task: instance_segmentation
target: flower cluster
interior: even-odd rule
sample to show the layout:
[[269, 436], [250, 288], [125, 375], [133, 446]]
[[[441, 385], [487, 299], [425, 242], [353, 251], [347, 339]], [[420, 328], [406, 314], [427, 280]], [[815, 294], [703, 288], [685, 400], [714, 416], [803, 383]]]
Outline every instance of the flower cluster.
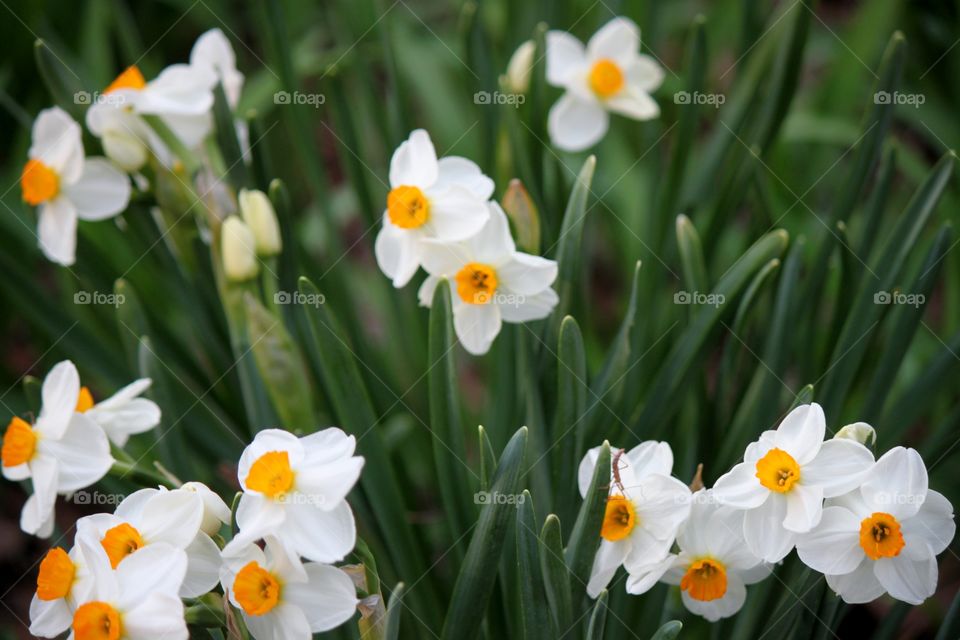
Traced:
[[390, 189], [382, 228], [376, 239], [375, 252], [380, 268], [398, 288], [406, 285], [421, 266], [429, 273], [418, 292], [421, 305], [430, 306], [435, 288], [441, 278], [450, 280], [455, 294], [452, 298], [455, 331], [465, 349], [474, 355], [486, 354], [499, 332], [503, 321], [517, 323], [546, 318], [557, 304], [558, 298], [551, 286], [557, 275], [557, 262], [518, 251], [511, 235], [506, 215], [498, 203], [491, 199], [495, 183], [467, 158], [450, 156], [438, 159], [432, 142], [426, 131], [416, 129], [392, 156], [389, 175]]
[[[593, 598], [608, 585], [621, 564], [627, 572], [626, 591], [641, 595], [659, 581], [679, 586], [686, 608], [713, 621], [736, 614], [745, 602], [747, 585], [760, 581], [795, 548], [802, 563], [825, 575], [828, 584], [846, 603], [866, 603], [886, 593], [909, 604], [918, 604], [935, 593], [937, 578], [936, 556], [945, 550], [955, 534], [952, 504], [941, 494], [928, 488], [927, 470], [917, 451], [896, 446], [877, 460], [863, 443], [873, 430], [862, 422], [842, 428], [834, 438], [825, 441], [826, 423], [822, 408], [814, 403], [794, 408], [775, 430], [766, 431], [744, 452], [744, 461], [719, 478], [712, 489], [691, 490], [671, 476], [672, 454], [667, 443], [645, 442], [631, 450], [617, 452], [612, 462], [610, 490], [601, 531], [601, 543], [587, 590]], [[598, 456], [599, 447], [588, 452], [579, 466], [580, 494], [586, 494]]]

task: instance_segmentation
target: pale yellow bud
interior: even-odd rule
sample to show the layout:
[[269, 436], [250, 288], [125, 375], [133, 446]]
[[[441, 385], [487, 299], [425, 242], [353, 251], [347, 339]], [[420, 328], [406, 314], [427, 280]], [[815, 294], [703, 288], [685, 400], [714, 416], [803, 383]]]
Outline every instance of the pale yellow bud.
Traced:
[[279, 226], [273, 206], [266, 194], [258, 190], [249, 190], [241, 189], [238, 198], [241, 215], [253, 234], [257, 254], [263, 256], [273, 256], [279, 254], [282, 249], [282, 240]]
[[529, 88], [531, 74], [534, 61], [535, 44], [532, 40], [528, 40], [519, 46], [512, 56], [508, 63], [506, 75], [506, 82], [507, 86], [511, 91], [522, 94], [527, 92]]
[[221, 248], [223, 268], [226, 276], [230, 281], [241, 282], [249, 280], [257, 276], [259, 269], [259, 265], [255, 251], [255, 242], [253, 234], [249, 228], [240, 217], [232, 216], [224, 221], [221, 230]]
[[868, 446], [874, 443], [876, 439], [875, 429], [867, 423], [862, 422], [858, 422], [842, 427], [833, 438], [838, 439], [850, 439]]

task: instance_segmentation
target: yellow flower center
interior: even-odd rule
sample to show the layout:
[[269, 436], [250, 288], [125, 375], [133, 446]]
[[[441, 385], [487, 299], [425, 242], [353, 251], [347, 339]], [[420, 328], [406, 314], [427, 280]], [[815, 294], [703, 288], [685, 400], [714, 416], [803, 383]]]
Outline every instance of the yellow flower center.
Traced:
[[496, 271], [488, 265], [477, 263], [468, 263], [456, 274], [455, 279], [458, 294], [463, 301], [470, 304], [486, 304], [490, 302], [497, 288], [498, 282]]
[[764, 487], [774, 492], [783, 493], [790, 491], [793, 486], [800, 478], [800, 467], [794, 458], [787, 452], [778, 448], [773, 448], [762, 458], [756, 462], [756, 476]]
[[280, 583], [272, 573], [263, 568], [255, 561], [251, 561], [238, 572], [234, 581], [233, 588], [235, 598], [246, 614], [257, 616], [265, 614], [272, 610], [279, 602], [281, 587]]
[[387, 198], [387, 212], [392, 223], [401, 228], [408, 229], [417, 228], [426, 223], [429, 218], [430, 206], [429, 201], [418, 187], [401, 185], [390, 191]]
[[260, 456], [251, 466], [245, 481], [246, 488], [274, 498], [281, 496], [290, 490], [294, 481], [294, 473], [290, 467], [288, 453], [284, 451], [271, 451]]
[[3, 438], [2, 451], [0, 455], [2, 466], [11, 467], [23, 464], [31, 460], [35, 454], [37, 437], [31, 426], [26, 422], [18, 417], [14, 417], [9, 424]]
[[25, 166], [21, 175], [21, 184], [23, 200], [33, 207], [56, 197], [60, 190], [58, 173], [38, 159], [29, 159]]
[[681, 589], [687, 592], [691, 598], [700, 601], [711, 601], [723, 597], [727, 589], [727, 579], [725, 567], [721, 562], [710, 558], [702, 558], [692, 563], [689, 567], [680, 584]]
[[106, 531], [100, 543], [104, 548], [114, 570], [124, 558], [146, 545], [138, 529], [127, 523], [122, 523]]
[[590, 71], [588, 80], [591, 88], [600, 98], [610, 98], [621, 90], [624, 84], [624, 76], [622, 71], [618, 65], [613, 61], [607, 58], [596, 61]]
[[601, 537], [609, 541], [618, 541], [627, 537], [635, 527], [637, 520], [634, 505], [629, 499], [621, 495], [611, 495], [607, 500], [605, 513], [601, 530]]
[[888, 513], [876, 512], [869, 517], [862, 520], [860, 532], [860, 544], [867, 556], [873, 560], [888, 557], [894, 557], [898, 555], [905, 544], [900, 525], [896, 518]]
[[83, 604], [74, 612], [73, 625], [74, 636], [76, 640], [117, 640], [121, 637], [122, 625], [119, 613], [108, 603], [94, 601]]
[[126, 69], [110, 83], [103, 93], [105, 95], [117, 90], [124, 89], [141, 90], [147, 85], [144, 77], [136, 65], [132, 65]]
[[49, 601], [63, 598], [67, 596], [73, 583], [75, 572], [75, 566], [66, 551], [59, 547], [54, 547], [48, 551], [40, 565], [37, 580], [37, 596], [40, 600]]
[[92, 408], [94, 404], [93, 396], [87, 387], [83, 386], [80, 390], [77, 403], [75, 410], [76, 412], [83, 413]]

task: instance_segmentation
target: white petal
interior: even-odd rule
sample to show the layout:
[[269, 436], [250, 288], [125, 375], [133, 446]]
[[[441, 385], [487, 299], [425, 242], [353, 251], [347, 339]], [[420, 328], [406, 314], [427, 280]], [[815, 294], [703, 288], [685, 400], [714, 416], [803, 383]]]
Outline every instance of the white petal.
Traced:
[[496, 201], [491, 201], [487, 204], [488, 218], [479, 232], [467, 240], [465, 244], [469, 247], [473, 260], [491, 265], [498, 268], [507, 262], [517, 251], [511, 234], [507, 217], [501, 206]]
[[182, 583], [187, 570], [187, 557], [183, 550], [164, 544], [151, 544], [140, 549], [124, 558], [116, 567], [116, 577], [119, 587], [119, 603], [121, 610], [132, 609], [153, 594], [161, 594], [167, 596], [176, 596]]
[[859, 543], [860, 522], [853, 513], [842, 507], [831, 506], [824, 509], [821, 521], [812, 531], [797, 538], [797, 551], [800, 558], [806, 565], [818, 572], [831, 575], [841, 575], [854, 571], [864, 559], [865, 555]]
[[312, 505], [286, 505], [287, 521], [283, 528], [277, 534], [281, 539], [299, 554], [308, 559], [317, 562], [328, 563], [339, 562], [354, 548], [356, 537], [356, 529], [353, 515], [348, 504], [342, 501], [336, 508], [328, 511], [321, 510]]
[[555, 86], [565, 87], [573, 74], [586, 64], [586, 56], [583, 44], [573, 36], [566, 32], [553, 30], [546, 33], [546, 74], [547, 82]]
[[458, 185], [467, 188], [477, 198], [483, 201], [487, 201], [492, 197], [495, 187], [493, 180], [484, 174], [476, 163], [463, 157], [450, 156], [442, 158], [438, 161], [438, 177], [434, 187]]
[[[449, 243], [434, 239], [425, 239], [420, 242], [422, 266], [431, 276], [452, 278], [469, 262], [475, 261], [469, 247], [464, 243]], [[456, 283], [451, 283], [454, 296], [456, 293]]]
[[643, 54], [639, 54], [625, 68], [626, 83], [632, 88], [648, 94], [656, 90], [662, 84], [665, 74], [664, 70], [656, 60], [650, 56]]
[[640, 495], [634, 499], [639, 525], [649, 531], [659, 539], [674, 539], [679, 527], [688, 518], [691, 508], [691, 494], [687, 485], [673, 477], [657, 474], [649, 474], [638, 481], [637, 490], [628, 489], [628, 495]]
[[439, 239], [446, 242], [456, 242], [464, 240], [478, 233], [487, 221], [489, 216], [486, 202], [476, 197], [467, 187], [456, 185], [428, 190], [427, 195], [430, 202], [430, 213], [429, 222], [423, 226]]
[[714, 485], [713, 490], [714, 497], [722, 504], [726, 504], [735, 508], [750, 509], [761, 506], [768, 498], [771, 492], [761, 485], [756, 475], [756, 464], [745, 462], [734, 466], [732, 470], [720, 477]]
[[610, 582], [618, 569], [623, 563], [630, 548], [630, 543], [625, 540], [615, 541], [602, 540], [595, 557], [587, 587], [587, 593], [592, 598], [596, 598], [599, 594]]
[[213, 69], [217, 74], [224, 87], [224, 91], [229, 105], [235, 109], [238, 104], [244, 78], [243, 74], [237, 70], [236, 65], [235, 55], [229, 41], [220, 29], [214, 28], [206, 32], [199, 37], [191, 50], [190, 61], [191, 65], [204, 65]]
[[71, 266], [75, 261], [77, 214], [76, 209], [69, 199], [62, 195], [40, 205], [38, 209], [38, 230], [39, 246], [46, 257], [53, 262], [65, 266]]
[[616, 17], [608, 22], [592, 36], [587, 45], [587, 54], [590, 60], [595, 61], [599, 59], [611, 59], [622, 64], [633, 59], [640, 47], [640, 31], [636, 24], [628, 18]]
[[212, 90], [218, 80], [212, 69], [184, 64], [174, 64], [166, 68], [140, 92], [136, 105], [137, 113], [165, 116], [204, 116], [211, 110], [214, 100]]
[[184, 549], [193, 541], [199, 530], [203, 515], [203, 504], [199, 496], [191, 492], [170, 491], [158, 493], [143, 508], [138, 528], [147, 544], [166, 543], [179, 549]]
[[54, 638], [70, 628], [73, 617], [68, 604], [64, 598], [48, 601], [41, 600], [35, 593], [29, 608], [30, 622], [29, 632], [35, 636], [50, 638]]
[[222, 550], [223, 556], [231, 556], [241, 552], [249, 544], [269, 534], [277, 533], [279, 536], [286, 520], [286, 512], [284, 506], [262, 495], [251, 493], [245, 493], [240, 499], [236, 513], [236, 519], [239, 531], [229, 543]]
[[685, 591], [681, 592], [682, 601], [689, 611], [702, 616], [712, 622], [735, 615], [742, 607], [746, 598], [746, 588], [742, 581], [735, 573], [727, 573], [727, 588], [725, 594], [720, 598], [709, 601], [702, 601], [694, 599]]
[[418, 300], [420, 305], [424, 307], [431, 308], [433, 297], [437, 286], [440, 282], [442, 280], [438, 277], [430, 275], [423, 282], [418, 290]]
[[628, 86], [625, 90], [607, 99], [605, 104], [609, 110], [624, 116], [641, 121], [657, 118], [661, 112], [655, 100], [646, 92], [636, 88]]
[[751, 443], [746, 447], [744, 454], [744, 462], [748, 462], [755, 463], [768, 453], [770, 449], [775, 448], [775, 442], [776, 430], [767, 430], [762, 432], [758, 440]]
[[884, 589], [877, 578], [874, 571], [874, 562], [865, 558], [853, 572], [841, 575], [825, 575], [828, 586], [848, 604], [858, 604], [870, 602], [883, 595]]
[[72, 361], [66, 360], [55, 365], [44, 379], [41, 390], [42, 406], [35, 427], [44, 439], [58, 439], [62, 437], [69, 425], [78, 401], [80, 388], [79, 375]]
[[76, 491], [93, 484], [105, 476], [112, 466], [114, 462], [106, 436], [100, 427], [84, 414], [73, 414], [66, 431], [60, 440], [41, 440], [38, 446], [40, 450], [56, 459], [59, 465], [59, 477], [57, 491], [64, 493]]
[[786, 529], [799, 533], [805, 533], [818, 524], [822, 514], [823, 496], [823, 489], [819, 486], [811, 486], [804, 483], [796, 483], [786, 495], [787, 510], [783, 525]]
[[672, 450], [668, 442], [645, 441], [626, 452], [621, 461], [630, 468], [634, 477], [639, 479], [649, 474], [660, 474], [668, 476], [672, 474], [673, 458]]
[[396, 149], [391, 160], [389, 175], [390, 186], [394, 188], [404, 185], [416, 186], [422, 189], [432, 186], [438, 180], [439, 166], [434, 146], [427, 132], [422, 129], [417, 129]]
[[417, 234], [395, 226], [384, 216], [383, 226], [375, 241], [375, 254], [378, 266], [385, 275], [393, 281], [393, 285], [397, 288], [401, 288], [407, 284], [416, 272], [420, 265], [420, 247]]
[[504, 322], [519, 323], [543, 319], [551, 314], [559, 301], [557, 293], [550, 287], [536, 294], [524, 296], [510, 293], [498, 293], [496, 299]]
[[863, 445], [852, 440], [842, 439], [832, 439], [824, 442], [815, 458], [801, 468], [801, 476], [803, 484], [817, 485], [823, 488], [824, 496], [828, 498], [845, 494], [860, 486], [866, 473], [874, 463], [873, 454]]
[[932, 555], [923, 560], [912, 560], [904, 555], [900, 555], [892, 558], [881, 558], [874, 563], [874, 571], [878, 580], [892, 597], [910, 604], [919, 605], [927, 598], [933, 595], [936, 590], [938, 571], [936, 561]]
[[260, 616], [251, 616], [244, 613], [243, 618], [254, 640], [309, 640], [312, 636], [305, 612], [296, 606], [281, 602], [278, 606], [267, 614]]
[[222, 525], [230, 523], [231, 515], [231, 509], [220, 496], [204, 484], [199, 482], [186, 482], [181, 486], [180, 490], [197, 492], [203, 503], [204, 514], [201, 529], [205, 533], [210, 536], [215, 536], [220, 530]]
[[24, 504], [21, 514], [20, 526], [24, 532], [43, 538], [48, 537], [52, 532], [54, 521], [54, 513], [56, 498], [56, 487], [58, 483], [58, 466], [55, 460], [38, 454], [30, 462], [33, 489], [33, 493]]
[[278, 429], [264, 429], [257, 433], [252, 443], [245, 448], [238, 464], [238, 479], [242, 488], [246, 489], [245, 481], [250, 471], [251, 466], [266, 453], [275, 452], [286, 452], [288, 456], [288, 462], [292, 468], [298, 468], [304, 456], [303, 447], [298, 438], [290, 432]]
[[312, 563], [305, 566], [308, 577], [308, 583], [286, 585], [284, 599], [303, 610], [306, 615], [311, 630], [315, 633], [326, 631], [334, 628], [349, 620], [355, 613], [358, 602], [353, 582], [344, 572], [335, 567]]
[[876, 512], [886, 512], [901, 520], [908, 519], [918, 512], [928, 493], [928, 474], [922, 459], [916, 450], [902, 447], [895, 447], [882, 456], [867, 475], [861, 487], [861, 492], [868, 505]]
[[470, 304], [454, 298], [454, 327], [458, 338], [465, 349], [473, 355], [482, 355], [486, 353], [501, 329], [502, 323], [500, 311], [496, 304]]
[[28, 463], [24, 463], [14, 466], [1, 466], [3, 477], [14, 482], [25, 480], [30, 477], [30, 469]]
[[131, 188], [129, 178], [105, 158], [88, 158], [84, 164], [83, 171], [78, 181], [65, 189], [65, 194], [75, 206], [79, 219], [93, 221], [101, 220], [114, 216], [125, 209], [130, 198]]
[[[200, 115], [165, 115], [160, 118], [188, 149], [197, 149], [213, 128], [213, 121], [211, 115], [205, 112]], [[154, 150], [160, 159], [164, 159], [163, 150]], [[206, 188], [207, 192], [220, 184], [215, 182], [212, 187]]]
[[267, 567], [285, 583], [304, 583], [308, 582], [308, 576], [304, 565], [294, 549], [276, 536], [271, 535], [264, 538]]
[[497, 268], [498, 281], [505, 287], [513, 292], [523, 295], [535, 295], [550, 287], [557, 277], [557, 263], [552, 260], [520, 252], [515, 252], [509, 261]]
[[778, 495], [771, 495], [769, 500], [760, 507], [747, 511], [744, 516], [744, 538], [750, 551], [756, 556], [768, 562], [780, 562], [793, 548], [798, 535], [785, 529], [783, 523], [787, 509], [787, 501]]
[[304, 451], [303, 465], [308, 466], [336, 462], [353, 456], [356, 448], [356, 438], [337, 427], [330, 427], [300, 438], [300, 441]]
[[187, 598], [198, 597], [212, 590], [219, 580], [221, 561], [220, 549], [212, 539], [205, 533], [201, 531], [197, 535], [192, 543], [186, 548], [187, 560], [187, 570], [179, 591], [180, 597]]
[[[578, 469], [578, 486], [581, 497], [585, 497], [587, 491], [592, 479], [601, 447], [597, 446], [587, 450], [580, 462]], [[611, 446], [611, 454], [616, 450]]]
[[82, 142], [81, 127], [60, 107], [54, 107], [40, 112], [33, 125], [31, 146], [27, 155], [33, 159], [38, 159], [56, 172], [62, 184], [69, 184], [76, 180], [82, 169], [84, 157]]
[[823, 441], [826, 427], [824, 414], [822, 408], [816, 403], [799, 406], [792, 410], [778, 426], [774, 439], [775, 446], [787, 452], [802, 466], [812, 460], [819, 450]]
[[573, 152], [585, 150], [599, 142], [607, 131], [609, 124], [608, 114], [598, 103], [588, 101], [568, 91], [551, 107], [548, 118], [548, 130], [553, 144], [560, 149]]
[[937, 491], [929, 490], [924, 501], [916, 515], [901, 522], [905, 544], [905, 551], [915, 559], [921, 559], [912, 553], [917, 541], [922, 541], [927, 543], [930, 552], [937, 555], [944, 551], [953, 539], [956, 531], [952, 506], [948, 499]]
[[141, 518], [144, 508], [152, 498], [160, 493], [160, 489], [150, 488], [144, 488], [133, 493], [124, 498], [117, 507], [114, 512], [117, 517], [132, 522], [138, 522]]
[[130, 640], [187, 640], [189, 636], [184, 614], [183, 603], [177, 596], [164, 593], [151, 593], [143, 600], [135, 604], [133, 608], [123, 613], [123, 628], [124, 638]]
[[111, 409], [98, 405], [87, 411], [86, 415], [95, 421], [106, 433], [109, 438], [118, 446], [122, 447], [131, 435], [145, 432], [155, 427], [160, 422], [161, 412], [157, 404], [147, 398], [135, 398], [115, 408]]
[[660, 561], [640, 566], [630, 566], [626, 567], [629, 572], [625, 585], [627, 593], [638, 595], [645, 593], [657, 583], [667, 572], [678, 564], [679, 560], [678, 556], [672, 554]]
[[364, 459], [360, 457], [350, 457], [319, 464], [308, 464], [297, 469], [296, 473], [294, 489], [297, 494], [307, 499], [305, 504], [311, 504], [324, 510], [329, 510], [339, 505], [357, 482], [364, 464]]

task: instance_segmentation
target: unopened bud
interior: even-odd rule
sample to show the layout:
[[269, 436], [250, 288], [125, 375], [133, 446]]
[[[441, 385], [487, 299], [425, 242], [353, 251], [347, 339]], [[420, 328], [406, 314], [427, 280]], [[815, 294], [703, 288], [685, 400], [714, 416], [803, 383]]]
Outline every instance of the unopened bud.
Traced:
[[238, 197], [241, 215], [253, 234], [257, 254], [263, 256], [273, 256], [279, 254], [282, 249], [281, 233], [274, 209], [267, 195], [260, 190], [248, 190], [242, 189]]
[[249, 227], [238, 216], [231, 216], [224, 221], [221, 230], [221, 248], [223, 268], [227, 278], [234, 282], [242, 282], [255, 278], [260, 270], [255, 251], [255, 239]]
[[834, 437], [836, 439], [848, 439], [856, 441], [867, 446], [872, 445], [876, 439], [876, 433], [874, 428], [868, 424], [863, 422], [859, 422], [843, 426]]

